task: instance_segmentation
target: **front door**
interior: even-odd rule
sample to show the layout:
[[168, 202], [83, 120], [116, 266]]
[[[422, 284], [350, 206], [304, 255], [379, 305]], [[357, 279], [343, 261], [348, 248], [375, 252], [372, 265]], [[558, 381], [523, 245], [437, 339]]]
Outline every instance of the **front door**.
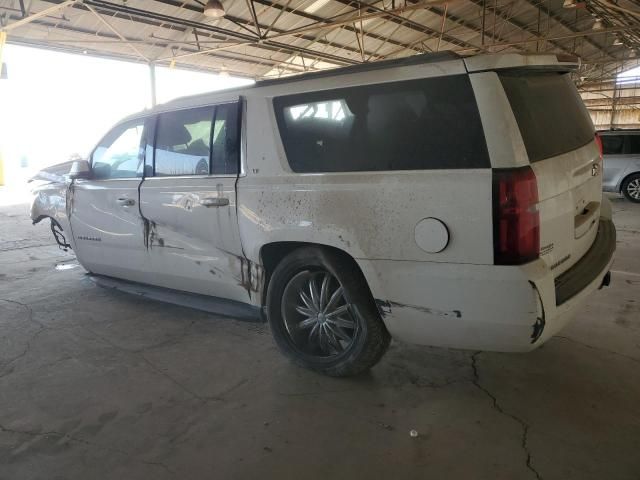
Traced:
[[145, 177], [140, 189], [140, 208], [146, 223], [145, 240], [153, 272], [152, 283], [165, 287], [245, 302], [250, 299], [251, 285], [244, 279], [247, 266], [241, 246], [236, 211], [236, 182], [239, 172], [239, 128], [240, 106], [238, 101], [219, 105], [194, 108], [159, 114], [156, 119], [155, 146], [147, 145], [147, 161]]
[[143, 152], [141, 146], [144, 124], [144, 120], [133, 120], [117, 126], [108, 133], [92, 153], [91, 160], [92, 167], [90, 180], [74, 180], [70, 194], [70, 221], [76, 247], [76, 255], [80, 263], [91, 272], [136, 281], [144, 281], [149, 269], [143, 234], [143, 223], [138, 206], [138, 189], [142, 179]]

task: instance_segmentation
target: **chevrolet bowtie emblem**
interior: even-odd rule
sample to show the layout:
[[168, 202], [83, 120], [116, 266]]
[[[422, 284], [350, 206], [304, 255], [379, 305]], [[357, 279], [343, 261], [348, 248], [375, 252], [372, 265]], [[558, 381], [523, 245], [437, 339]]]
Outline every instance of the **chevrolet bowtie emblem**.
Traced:
[[599, 174], [600, 166], [599, 164], [595, 163], [592, 165], [591, 174], [592, 176], [596, 176]]

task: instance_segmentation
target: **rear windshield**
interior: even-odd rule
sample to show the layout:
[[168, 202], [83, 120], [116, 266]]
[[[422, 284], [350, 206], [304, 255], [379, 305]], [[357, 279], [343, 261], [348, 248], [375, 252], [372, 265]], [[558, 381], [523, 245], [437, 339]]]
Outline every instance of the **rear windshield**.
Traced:
[[332, 172], [478, 168], [488, 168], [490, 164], [479, 114], [474, 95], [467, 75], [443, 77], [345, 88], [278, 97], [273, 100], [279, 129], [290, 167], [296, 172]]
[[535, 162], [566, 153], [584, 146], [594, 139], [594, 129], [589, 115], [568, 73], [534, 73], [510, 72], [500, 74], [500, 78], [518, 124], [530, 161]]

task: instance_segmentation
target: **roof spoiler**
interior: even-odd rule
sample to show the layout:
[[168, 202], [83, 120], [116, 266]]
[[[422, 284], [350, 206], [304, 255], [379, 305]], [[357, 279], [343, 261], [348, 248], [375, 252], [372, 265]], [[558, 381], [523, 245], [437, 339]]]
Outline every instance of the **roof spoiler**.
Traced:
[[511, 53], [507, 54], [490, 54], [473, 56], [464, 58], [465, 65], [468, 72], [475, 72], [497, 70], [502, 69], [529, 68], [539, 70], [570, 71], [576, 70], [580, 65], [580, 58], [576, 56], [565, 54], [524, 54]]

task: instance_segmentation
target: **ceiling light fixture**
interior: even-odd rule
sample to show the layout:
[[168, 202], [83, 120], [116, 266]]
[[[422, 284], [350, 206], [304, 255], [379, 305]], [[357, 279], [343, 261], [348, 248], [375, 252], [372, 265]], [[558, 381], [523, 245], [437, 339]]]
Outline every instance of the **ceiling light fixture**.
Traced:
[[204, 8], [203, 12], [205, 16], [215, 18], [222, 18], [225, 14], [225, 10], [220, 0], [208, 0]]
[[613, 43], [614, 46], [619, 46], [623, 45], [622, 41], [618, 38], [616, 38]]

